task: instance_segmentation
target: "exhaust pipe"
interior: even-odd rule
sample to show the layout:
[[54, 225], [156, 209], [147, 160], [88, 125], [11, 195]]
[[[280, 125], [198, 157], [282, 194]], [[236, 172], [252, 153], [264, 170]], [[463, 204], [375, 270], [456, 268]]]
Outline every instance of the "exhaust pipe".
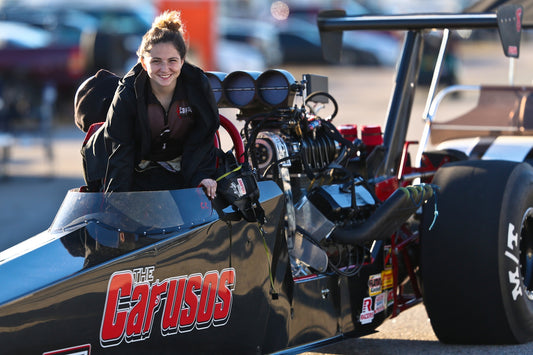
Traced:
[[349, 244], [353, 244], [375, 240], [384, 240], [388, 238], [413, 214], [434, 195], [434, 188], [430, 185], [415, 185], [417, 186], [402, 187], [395, 191], [375, 212], [368, 220], [361, 224], [344, 228], [335, 228], [331, 235], [333, 239], [339, 242]]

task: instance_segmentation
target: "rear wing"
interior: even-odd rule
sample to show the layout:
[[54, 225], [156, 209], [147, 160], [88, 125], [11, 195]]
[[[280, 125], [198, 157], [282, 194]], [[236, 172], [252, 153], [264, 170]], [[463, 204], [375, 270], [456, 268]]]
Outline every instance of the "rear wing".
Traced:
[[[397, 175], [399, 163], [406, 138], [414, 97], [418, 75], [420, 71], [424, 32], [431, 29], [443, 29], [447, 40], [449, 30], [458, 29], [474, 29], [497, 28], [499, 32], [503, 50], [505, 55], [511, 58], [519, 58], [520, 41], [522, 29], [523, 7], [519, 5], [505, 5], [500, 7], [494, 12], [481, 13], [437, 14], [408, 14], [367, 16], [349, 16], [342, 10], [324, 11], [319, 14], [317, 22], [321, 38], [323, 56], [326, 60], [337, 63], [340, 59], [342, 48], [342, 36], [344, 31], [361, 30], [402, 30], [406, 32], [402, 54], [398, 61], [396, 78], [387, 116], [383, 139], [384, 163], [371, 173], [376, 177]], [[444, 40], [440, 52], [437, 66], [428, 97], [428, 104], [426, 110], [430, 106], [440, 74], [440, 68], [446, 45]]]
[[436, 29], [467, 29], [498, 28], [505, 56], [518, 58], [521, 33], [522, 27], [523, 7], [519, 5], [504, 5], [495, 12], [487, 13], [433, 14], [403, 14], [370, 16], [366, 15], [360, 16], [350, 16], [343, 10], [324, 11], [319, 14], [317, 22], [321, 37], [322, 49], [324, 58], [333, 62], [339, 62], [342, 45], [342, 31], [361, 30], [413, 30]]

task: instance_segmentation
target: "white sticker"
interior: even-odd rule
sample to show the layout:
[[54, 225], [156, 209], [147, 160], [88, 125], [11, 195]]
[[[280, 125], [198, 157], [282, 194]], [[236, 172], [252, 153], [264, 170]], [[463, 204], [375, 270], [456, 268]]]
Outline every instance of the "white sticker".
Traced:
[[375, 308], [374, 306], [375, 312], [376, 314], [385, 310], [386, 306], [386, 293], [381, 293], [375, 297]]
[[361, 314], [360, 315], [360, 320], [361, 324], [367, 324], [372, 322], [375, 313], [372, 307], [372, 299], [371, 297], [367, 297], [363, 299], [362, 310]]
[[242, 179], [240, 178], [237, 179], [237, 180], [239, 188], [239, 191], [242, 196], [244, 196], [246, 194], [246, 190], [245, 185]]

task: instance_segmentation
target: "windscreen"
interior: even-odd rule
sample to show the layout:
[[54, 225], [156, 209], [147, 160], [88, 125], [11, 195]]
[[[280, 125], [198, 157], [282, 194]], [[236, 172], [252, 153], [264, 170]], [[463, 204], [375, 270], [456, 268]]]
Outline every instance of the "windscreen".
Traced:
[[50, 228], [50, 233], [61, 233], [91, 222], [95, 222], [106, 228], [137, 234], [154, 234], [170, 232], [203, 224], [217, 219], [218, 215], [201, 188], [166, 191], [119, 192], [107, 193], [92, 193], [69, 191], [60, 208]]

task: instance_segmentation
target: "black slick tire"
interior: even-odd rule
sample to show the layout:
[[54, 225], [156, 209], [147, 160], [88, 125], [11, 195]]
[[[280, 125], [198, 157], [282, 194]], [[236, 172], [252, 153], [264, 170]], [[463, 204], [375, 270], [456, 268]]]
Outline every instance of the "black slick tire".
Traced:
[[425, 206], [421, 227], [421, 271], [425, 305], [434, 330], [440, 341], [447, 343], [478, 344], [504, 344], [523, 343], [533, 340], [533, 169], [529, 164], [504, 161], [464, 161], [445, 165], [437, 171], [432, 182], [440, 187], [436, 202], [438, 215], [432, 228], [434, 214], [432, 202]]

